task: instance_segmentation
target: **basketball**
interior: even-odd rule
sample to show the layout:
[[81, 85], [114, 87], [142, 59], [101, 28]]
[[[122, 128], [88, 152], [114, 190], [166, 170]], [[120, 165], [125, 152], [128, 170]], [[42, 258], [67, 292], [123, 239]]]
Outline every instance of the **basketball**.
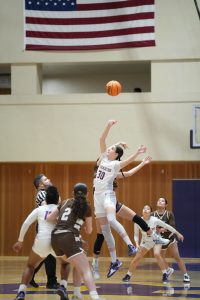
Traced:
[[115, 96], [119, 95], [120, 91], [121, 93], [122, 88], [121, 84], [117, 81], [116, 80], [113, 80], [109, 81], [106, 85], [106, 90], [107, 94], [111, 96]]

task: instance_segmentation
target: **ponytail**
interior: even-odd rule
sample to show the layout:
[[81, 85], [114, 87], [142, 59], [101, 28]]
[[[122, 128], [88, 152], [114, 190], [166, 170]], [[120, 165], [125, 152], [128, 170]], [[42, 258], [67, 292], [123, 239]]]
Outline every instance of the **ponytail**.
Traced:
[[87, 213], [88, 209], [88, 204], [86, 199], [86, 195], [81, 191], [79, 191], [74, 194], [74, 199], [72, 207], [73, 213], [79, 218], [85, 220], [85, 217]]

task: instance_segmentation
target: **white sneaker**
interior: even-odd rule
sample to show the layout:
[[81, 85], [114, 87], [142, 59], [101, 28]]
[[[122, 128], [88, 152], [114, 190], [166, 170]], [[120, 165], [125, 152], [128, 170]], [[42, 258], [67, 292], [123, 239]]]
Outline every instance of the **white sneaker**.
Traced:
[[174, 272], [174, 269], [169, 267], [167, 270], [168, 279]]
[[96, 280], [100, 279], [100, 275], [98, 266], [96, 265], [92, 265], [92, 273], [95, 280]]
[[168, 239], [162, 238], [161, 235], [155, 232], [153, 232], [152, 237], [152, 238], [155, 243], [156, 244], [167, 245], [168, 244], [170, 240]]
[[184, 286], [184, 290], [189, 290], [190, 288], [190, 283], [184, 283], [183, 288]]
[[183, 282], [186, 283], [190, 283], [190, 276], [188, 274], [184, 274]]

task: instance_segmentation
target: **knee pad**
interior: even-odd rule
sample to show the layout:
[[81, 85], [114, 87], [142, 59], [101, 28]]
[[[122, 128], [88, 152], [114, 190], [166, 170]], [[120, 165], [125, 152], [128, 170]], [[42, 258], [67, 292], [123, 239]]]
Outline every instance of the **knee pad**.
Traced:
[[111, 227], [119, 234], [121, 235], [119, 236], [123, 236], [126, 232], [123, 226], [117, 221], [114, 213], [108, 213], [107, 216], [108, 221]]
[[110, 225], [108, 224], [104, 224], [106, 225], [101, 225], [101, 229], [107, 244], [108, 248], [110, 249], [115, 248], [115, 241], [112, 234], [110, 227]]
[[132, 221], [138, 224], [143, 231], [147, 232], [150, 228], [147, 224], [141, 217], [136, 214], [133, 218]]
[[104, 241], [104, 235], [99, 233], [97, 233], [96, 242], [95, 240], [93, 251], [94, 254], [99, 255], [102, 247], [102, 245]]

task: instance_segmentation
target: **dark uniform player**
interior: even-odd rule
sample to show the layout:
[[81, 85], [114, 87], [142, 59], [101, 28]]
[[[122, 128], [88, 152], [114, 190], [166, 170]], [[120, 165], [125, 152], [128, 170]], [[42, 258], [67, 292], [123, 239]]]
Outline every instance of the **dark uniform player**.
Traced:
[[[83, 224], [85, 225], [85, 230], [88, 234], [92, 232], [92, 217], [91, 208], [86, 198], [87, 192], [87, 187], [84, 183], [79, 183], [74, 186], [74, 198], [65, 201], [52, 212], [47, 218], [48, 221], [53, 221], [57, 219], [57, 223], [55, 228], [52, 233], [52, 246], [57, 256], [66, 256], [69, 263], [73, 264], [77, 271], [83, 279], [84, 283], [88, 288], [91, 299], [95, 299], [100, 300], [100, 299], [97, 293], [96, 288], [90, 268], [88, 260], [86, 255], [83, 249], [80, 235], [80, 231]], [[68, 299], [66, 288], [61, 284], [57, 292], [62, 299]]]
[[[167, 231], [162, 232], [161, 235], [165, 238], [169, 239], [171, 241], [166, 245], [162, 245], [162, 247], [154, 246], [154, 255], [161, 269], [163, 274], [162, 281], [166, 282], [174, 270], [168, 266], [168, 265], [165, 259], [166, 250], [169, 249], [170, 252], [172, 256], [176, 261], [178, 264], [179, 268], [183, 275], [183, 282], [185, 283], [189, 283], [190, 281], [190, 277], [187, 273], [187, 270], [184, 262], [181, 258], [179, 252], [177, 240], [175, 234], [173, 234], [167, 230]], [[158, 199], [157, 204], [157, 210], [152, 213], [151, 215], [156, 217], [175, 228], [175, 221], [174, 214], [166, 209], [167, 207], [167, 199], [166, 199], [162, 197]]]

